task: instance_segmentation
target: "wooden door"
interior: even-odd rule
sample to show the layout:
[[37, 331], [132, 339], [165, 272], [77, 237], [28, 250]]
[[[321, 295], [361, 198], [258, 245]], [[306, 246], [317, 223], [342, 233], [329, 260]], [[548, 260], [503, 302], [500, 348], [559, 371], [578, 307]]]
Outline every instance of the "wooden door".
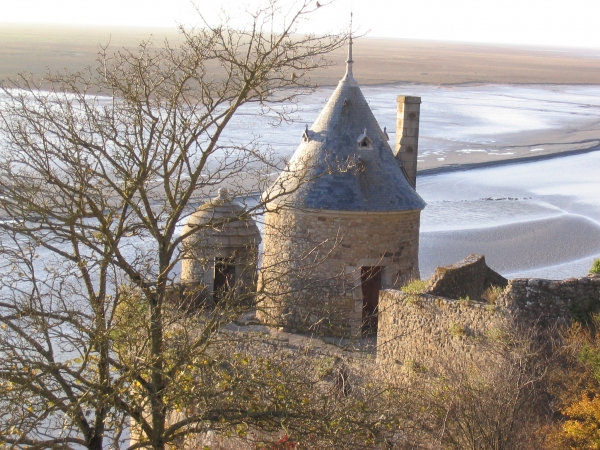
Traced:
[[361, 279], [363, 299], [363, 305], [362, 316], [363, 322], [362, 329], [364, 334], [373, 334], [377, 332], [377, 320], [379, 292], [381, 288], [382, 274], [383, 267], [379, 266], [361, 267]]
[[233, 287], [235, 283], [235, 264], [232, 258], [215, 258], [215, 270], [214, 274], [213, 297], [216, 303], [227, 294]]

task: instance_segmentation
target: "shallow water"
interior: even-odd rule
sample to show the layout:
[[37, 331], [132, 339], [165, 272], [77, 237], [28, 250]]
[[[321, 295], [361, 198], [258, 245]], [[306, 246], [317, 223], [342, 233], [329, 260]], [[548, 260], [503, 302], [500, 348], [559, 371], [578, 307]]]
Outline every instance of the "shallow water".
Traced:
[[[420, 256], [421, 275], [428, 278], [436, 266], [451, 263], [472, 253], [484, 253], [490, 265], [508, 277], [530, 276], [556, 278], [585, 275], [595, 257], [600, 257], [600, 151], [588, 154], [481, 169], [419, 177], [417, 190], [429, 204], [422, 214]], [[516, 86], [505, 85], [440, 87], [416, 85], [362, 86], [363, 92], [381, 126], [387, 126], [391, 143], [395, 141], [396, 95], [419, 95], [422, 99], [421, 110], [419, 152], [421, 163], [426, 159], [441, 162], [452, 156], [485, 156], [490, 161], [514, 154], [516, 146], [533, 156], [541, 154], [551, 146], [565, 150], [576, 133], [592, 129], [591, 138], [600, 140], [600, 134], [593, 131], [600, 121], [600, 86], [552, 86], [548, 85]], [[324, 88], [301, 100], [297, 123], [278, 127], [267, 127], [268, 117], [258, 118], [250, 112], [239, 119], [258, 126], [253, 129], [265, 140], [272, 143], [277, 154], [289, 157], [298, 145], [305, 125], [311, 125], [334, 88]], [[532, 134], [543, 144], [531, 139]]]
[[[560, 278], [585, 275], [595, 257], [600, 257], [600, 151], [588, 154], [422, 177], [418, 181], [418, 191], [429, 204], [422, 214], [420, 257], [421, 272], [424, 277], [430, 276], [436, 266], [451, 263], [471, 253], [484, 253], [490, 265], [510, 278], [525, 276]], [[475, 153], [486, 155], [491, 161], [514, 152], [513, 148], [530, 145], [530, 134], [542, 132], [547, 144], [552, 145], [552, 139], [568, 141], [570, 136], [582, 130], [591, 129], [600, 121], [600, 86], [462, 86], [442, 87], [413, 85], [363, 86], [363, 92], [381, 126], [387, 126], [391, 143], [395, 138], [396, 94], [416, 95], [422, 98], [419, 151], [420, 158], [433, 158], [442, 162], [450, 153], [468, 155]], [[290, 132], [274, 140], [282, 146], [276, 149], [284, 154], [291, 154], [298, 143], [304, 124], [311, 124], [333, 89], [324, 89], [302, 101], [301, 122], [290, 126]], [[544, 153], [544, 146], [532, 145], [527, 149], [533, 155]]]

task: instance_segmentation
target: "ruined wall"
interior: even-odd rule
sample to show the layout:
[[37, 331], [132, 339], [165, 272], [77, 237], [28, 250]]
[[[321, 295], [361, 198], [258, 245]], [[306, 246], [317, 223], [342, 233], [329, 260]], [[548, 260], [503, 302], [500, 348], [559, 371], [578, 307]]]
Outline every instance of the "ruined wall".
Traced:
[[437, 360], [445, 356], [460, 354], [460, 360], [478, 359], [477, 351], [487, 340], [496, 338], [503, 328], [511, 323], [542, 328], [559, 322], [568, 323], [574, 319], [583, 319], [587, 314], [600, 310], [600, 276], [591, 276], [562, 280], [512, 279], [493, 305], [482, 302], [458, 300], [434, 296], [429, 294], [411, 295], [395, 290], [387, 290], [380, 293], [379, 306], [377, 361], [398, 374], [408, 367], [417, 366], [426, 368], [434, 366]]
[[418, 277], [418, 248], [420, 211], [376, 213], [329, 211], [309, 212], [284, 209], [266, 214], [263, 256], [259, 280], [257, 316], [264, 324], [276, 325], [293, 330], [308, 330], [326, 334], [359, 334], [362, 323], [361, 267], [374, 266], [383, 266], [382, 287], [399, 287], [409, 280]]

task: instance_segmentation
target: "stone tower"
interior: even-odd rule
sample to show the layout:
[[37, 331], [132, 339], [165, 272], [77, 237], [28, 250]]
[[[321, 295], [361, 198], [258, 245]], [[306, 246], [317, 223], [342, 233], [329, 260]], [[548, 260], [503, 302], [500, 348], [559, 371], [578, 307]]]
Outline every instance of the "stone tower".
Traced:
[[[380, 128], [352, 73], [352, 40], [350, 40], [346, 73], [313, 125], [304, 132], [301, 143], [286, 168], [262, 197], [267, 202], [262, 265], [260, 270], [257, 316], [265, 323], [291, 329], [311, 331], [323, 334], [355, 334], [372, 332], [376, 328], [378, 293], [381, 288], [399, 287], [408, 280], [418, 278], [418, 252], [420, 213], [425, 204], [403, 171], [388, 142], [387, 133]], [[416, 162], [416, 137], [412, 147]], [[409, 125], [408, 121], [402, 121], [402, 127]]]
[[229, 198], [226, 189], [219, 189], [218, 196], [199, 207], [189, 218], [182, 231], [183, 235], [195, 231], [184, 239], [182, 247], [183, 254], [182, 262], [181, 281], [184, 286], [197, 288], [199, 299], [211, 299], [217, 302], [233, 288], [238, 294], [243, 293], [253, 296], [255, 285], [258, 246], [261, 241], [260, 233], [253, 219], [247, 215], [243, 207]]

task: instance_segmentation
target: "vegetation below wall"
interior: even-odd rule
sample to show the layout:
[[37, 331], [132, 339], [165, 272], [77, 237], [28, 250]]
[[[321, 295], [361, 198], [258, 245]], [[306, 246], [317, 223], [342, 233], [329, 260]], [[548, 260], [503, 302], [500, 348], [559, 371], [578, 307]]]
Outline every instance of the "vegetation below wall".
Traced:
[[594, 260], [592, 267], [591, 267], [589, 272], [592, 274], [600, 274], [600, 258]]
[[[390, 368], [375, 365], [368, 353], [350, 352], [307, 337], [284, 333], [268, 336], [260, 346], [256, 336], [243, 349], [250, 352], [248, 374], [278, 369], [277, 381], [267, 378], [263, 385], [284, 383], [284, 394], [292, 397], [283, 402], [296, 411], [283, 422], [285, 429], [270, 431], [278, 440], [267, 439], [266, 430], [231, 435], [227, 424], [210, 437], [213, 449], [340, 449], [414, 449], [427, 450], [472, 448], [481, 450], [504, 449], [543, 450], [594, 449], [600, 444], [596, 436], [600, 425], [600, 339], [593, 333], [600, 324], [600, 315], [587, 324], [575, 323], [569, 327], [531, 328], [508, 322], [479, 340], [479, 356], [475, 361], [466, 353], [448, 352], [439, 356], [435, 370], [415, 360], [404, 365], [405, 376], [400, 380], [392, 376]], [[468, 341], [473, 338], [457, 325], [449, 334], [457, 341]], [[325, 426], [312, 424], [325, 419], [329, 421]], [[255, 381], [247, 381], [246, 386], [250, 388]], [[257, 352], [263, 360], [258, 366]], [[302, 419], [302, 410], [310, 415]]]

